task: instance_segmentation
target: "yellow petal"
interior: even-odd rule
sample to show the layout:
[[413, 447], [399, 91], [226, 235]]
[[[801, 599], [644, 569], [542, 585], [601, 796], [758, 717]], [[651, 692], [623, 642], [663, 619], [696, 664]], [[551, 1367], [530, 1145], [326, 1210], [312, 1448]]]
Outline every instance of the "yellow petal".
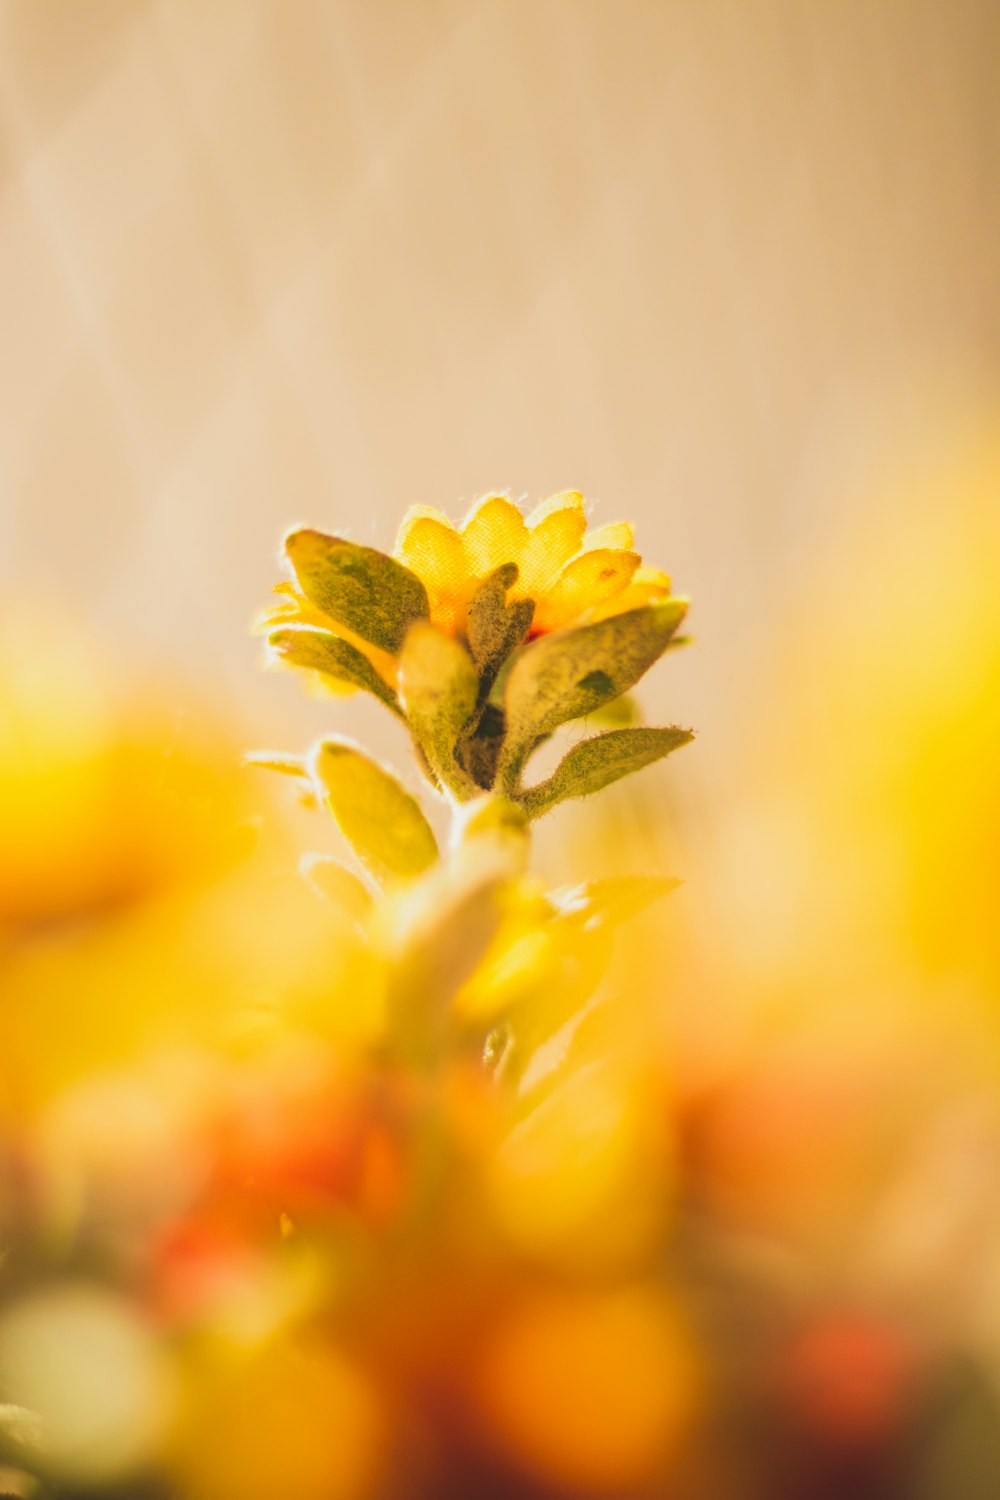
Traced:
[[421, 577], [425, 584], [439, 588], [454, 588], [461, 581], [464, 564], [462, 539], [444, 515], [428, 507], [414, 506], [408, 511], [398, 530], [394, 552], [395, 557]]
[[507, 497], [495, 495], [484, 498], [471, 511], [462, 528], [467, 569], [471, 577], [480, 578], [504, 563], [512, 561], [520, 565], [527, 535], [524, 521], [519, 508]]
[[291, 624], [306, 624], [329, 628], [330, 622], [324, 614], [304, 597], [293, 582], [285, 581], [274, 586], [273, 593], [277, 597], [262, 610], [253, 623], [253, 631], [257, 634], [266, 634], [276, 627]]
[[634, 542], [634, 527], [629, 522], [618, 522], [605, 525], [588, 532], [581, 545], [581, 550], [590, 551], [605, 548], [632, 550]]
[[631, 582], [640, 562], [637, 553], [613, 549], [599, 549], [578, 553], [563, 569], [558, 582], [546, 598], [540, 601], [534, 624], [535, 631], [559, 629], [585, 615], [589, 619], [594, 617], [592, 613], [614, 596], [622, 592]]
[[635, 573], [630, 583], [619, 592], [613, 595], [590, 612], [587, 619], [596, 620], [601, 619], [655, 602], [661, 602], [671, 596], [671, 580], [664, 572], [650, 567], [640, 567]]
[[[554, 505], [550, 501], [538, 508], [529, 521], [528, 537], [524, 552], [521, 574], [516, 592], [536, 599], [553, 587], [563, 566], [579, 551], [584, 540], [586, 520], [580, 495], [568, 495], [566, 504]], [[565, 498], [556, 496], [553, 501]]]
[[464, 597], [465, 571], [465, 557], [462, 538], [443, 514], [429, 507], [415, 506], [409, 510], [397, 533], [394, 555], [421, 578], [428, 592], [432, 621], [444, 629], [451, 629]]
[[584, 517], [584, 499], [579, 491], [567, 490], [551, 495], [539, 503], [527, 518], [527, 526], [532, 529], [540, 525], [548, 516], [557, 511], [572, 510]]

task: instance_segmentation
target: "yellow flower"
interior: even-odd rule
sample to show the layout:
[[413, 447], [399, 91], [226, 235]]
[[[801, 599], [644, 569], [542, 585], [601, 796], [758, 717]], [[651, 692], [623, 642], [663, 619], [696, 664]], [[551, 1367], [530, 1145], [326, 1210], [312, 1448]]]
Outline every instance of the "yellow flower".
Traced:
[[[504, 564], [515, 563], [519, 573], [507, 601], [532, 600], [535, 607], [528, 638], [595, 621], [670, 597], [670, 578], [662, 571], [644, 566], [633, 548], [633, 526], [621, 521], [588, 530], [582, 495], [567, 491], [543, 501], [526, 519], [512, 499], [494, 494], [479, 501], [457, 527], [441, 512], [425, 506], [411, 507], [398, 530], [392, 557], [426, 590], [430, 621], [455, 636], [465, 636], [469, 603], [482, 581]], [[343, 618], [334, 619], [314, 598], [308, 598], [298, 577], [275, 586], [276, 600], [262, 613], [257, 628], [267, 636], [291, 626], [329, 631], [365, 656], [383, 683], [396, 686], [397, 654], [356, 633]], [[362, 684], [323, 669], [317, 660], [316, 684], [334, 692], [349, 691]], [[303, 668], [314, 664], [296, 654], [292, 664]]]
[[504, 495], [491, 495], [479, 501], [457, 528], [440, 512], [426, 506], [413, 507], [400, 524], [393, 555], [421, 579], [428, 592], [432, 622], [451, 632], [461, 631], [470, 598], [480, 582], [502, 564], [514, 562], [520, 571], [510, 599], [532, 599], [536, 605], [530, 633], [531, 637], [599, 619], [666, 598], [670, 593], [670, 579], [662, 572], [642, 565], [635, 550], [632, 524], [616, 522], [588, 531], [582, 495], [566, 491], [543, 501], [525, 520], [518, 506]]

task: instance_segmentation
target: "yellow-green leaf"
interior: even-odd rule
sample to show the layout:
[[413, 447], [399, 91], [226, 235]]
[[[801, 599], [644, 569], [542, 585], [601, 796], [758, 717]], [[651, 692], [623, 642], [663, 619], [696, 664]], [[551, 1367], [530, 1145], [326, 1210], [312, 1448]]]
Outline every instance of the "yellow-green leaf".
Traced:
[[621, 778], [641, 769], [691, 741], [693, 736], [690, 731], [674, 727], [664, 728], [637, 727], [610, 731], [579, 743], [568, 752], [551, 777], [521, 793], [520, 799], [530, 817], [534, 818], [566, 799], [584, 797], [600, 790]]
[[292, 778], [295, 782], [299, 798], [306, 806], [316, 807], [315, 787], [307, 761], [303, 757], [277, 751], [258, 750], [246, 753], [243, 759], [243, 764], [248, 767], [268, 770]]
[[360, 862], [380, 884], [418, 876], [434, 862], [438, 853], [434, 835], [416, 799], [389, 773], [348, 740], [334, 737], [321, 743], [312, 754], [312, 771], [320, 793]]
[[671, 599], [612, 616], [604, 620], [544, 636], [522, 650], [513, 660], [505, 684], [506, 737], [500, 759], [499, 780], [508, 792], [517, 786], [525, 759], [539, 739], [564, 722], [589, 713], [627, 692], [665, 651], [687, 610], [686, 600]]
[[455, 758], [456, 742], [476, 710], [479, 690], [478, 677], [470, 655], [457, 640], [425, 621], [416, 621], [409, 630], [399, 658], [399, 689], [407, 720], [434, 774], [447, 789], [463, 800], [478, 794], [479, 788]]
[[370, 916], [373, 903], [371, 893], [354, 874], [333, 857], [309, 852], [300, 859], [299, 867], [303, 876], [317, 893], [332, 907], [338, 915], [354, 926], [362, 927]]
[[337, 681], [371, 693], [398, 715], [400, 711], [396, 695], [363, 653], [349, 642], [322, 628], [304, 625], [291, 625], [275, 630], [268, 636], [267, 644], [275, 658], [296, 668], [313, 671]]
[[648, 876], [617, 876], [558, 889], [550, 893], [550, 899], [561, 914], [580, 918], [588, 928], [608, 924], [615, 926], [642, 911], [677, 888], [682, 883], [674, 877]]
[[285, 540], [285, 551], [300, 587], [308, 600], [337, 623], [389, 654], [397, 653], [413, 620], [429, 616], [428, 594], [420, 579], [396, 560], [375, 549], [307, 528], [290, 533]]

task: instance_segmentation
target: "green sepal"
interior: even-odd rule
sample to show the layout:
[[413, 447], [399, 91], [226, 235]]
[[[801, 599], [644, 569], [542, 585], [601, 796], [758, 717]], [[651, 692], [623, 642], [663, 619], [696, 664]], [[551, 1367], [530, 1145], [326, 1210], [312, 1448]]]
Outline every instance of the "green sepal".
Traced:
[[396, 695], [363, 653], [349, 642], [322, 628], [305, 625], [289, 625], [274, 631], [267, 637], [267, 644], [275, 658], [293, 667], [317, 672], [323, 676], [371, 693], [397, 715], [402, 716]]
[[491, 703], [487, 703], [473, 732], [466, 735], [459, 744], [457, 752], [463, 765], [479, 789], [490, 790], [495, 782], [498, 761], [503, 741], [505, 719], [502, 710]]
[[470, 650], [480, 677], [480, 696], [485, 699], [509, 655], [525, 638], [531, 626], [535, 608], [534, 600], [524, 599], [508, 604], [505, 597], [518, 578], [518, 566], [510, 561], [495, 569], [478, 587], [469, 604], [466, 630]]
[[674, 727], [666, 728], [637, 727], [613, 730], [581, 742], [571, 749], [548, 779], [522, 792], [519, 799], [531, 818], [539, 816], [566, 799], [588, 796], [662, 758], [693, 739], [691, 731]]
[[401, 699], [408, 723], [434, 774], [441, 784], [463, 801], [478, 794], [479, 788], [455, 757], [457, 741], [475, 713], [479, 691], [479, 679], [471, 657], [461, 643], [426, 621], [417, 621], [410, 628], [400, 654], [398, 679]]
[[390, 655], [398, 652], [411, 623], [430, 614], [427, 594], [421, 579], [398, 561], [380, 551], [310, 529], [301, 529], [288, 534], [283, 547], [305, 598], [336, 622]]
[[358, 859], [375, 880], [383, 885], [420, 875], [436, 860], [438, 853], [435, 837], [416, 799], [408, 792], [394, 776], [367, 756], [354, 742], [343, 738], [330, 738], [316, 747], [311, 758], [312, 773], [321, 795]]
[[505, 685], [504, 696], [507, 730], [498, 770], [498, 780], [508, 793], [517, 787], [524, 761], [541, 738], [563, 723], [585, 715], [627, 692], [665, 651], [686, 612], [687, 602], [681, 599], [671, 599], [542, 637], [522, 650], [512, 661]]

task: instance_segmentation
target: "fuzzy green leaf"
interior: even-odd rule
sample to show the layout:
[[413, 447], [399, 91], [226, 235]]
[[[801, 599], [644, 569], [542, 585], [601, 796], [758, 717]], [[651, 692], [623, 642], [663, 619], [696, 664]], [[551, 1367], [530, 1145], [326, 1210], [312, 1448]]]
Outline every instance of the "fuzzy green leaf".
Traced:
[[503, 741], [505, 722], [503, 711], [491, 703], [487, 703], [474, 731], [465, 736], [457, 749], [461, 761], [479, 788], [489, 790], [494, 784], [499, 756]]
[[499, 567], [480, 584], [468, 606], [467, 635], [470, 649], [480, 677], [480, 692], [482, 697], [487, 696], [501, 668], [511, 653], [526, 637], [534, 615], [534, 601], [525, 598], [507, 605], [506, 594], [518, 579], [518, 567], [511, 561]]
[[267, 643], [274, 657], [296, 668], [315, 671], [324, 676], [371, 693], [397, 714], [401, 713], [396, 695], [363, 653], [349, 642], [322, 628], [303, 625], [290, 625], [274, 631], [268, 636]]
[[285, 551], [299, 585], [308, 600], [337, 623], [390, 654], [398, 652], [412, 621], [429, 616], [428, 596], [421, 580], [395, 559], [375, 549], [307, 528], [290, 533], [285, 540]]
[[418, 876], [436, 860], [438, 851], [434, 835], [416, 799], [389, 773], [348, 740], [339, 738], [323, 741], [312, 754], [312, 772], [324, 800], [361, 863], [380, 884]]
[[692, 732], [674, 727], [660, 728], [637, 727], [610, 731], [579, 743], [568, 752], [551, 777], [522, 793], [520, 800], [531, 818], [537, 817], [566, 799], [584, 797], [600, 790], [621, 778], [641, 769], [692, 740]]
[[525, 759], [539, 739], [563, 723], [590, 713], [629, 690], [664, 652], [687, 610], [686, 600], [674, 599], [649, 605], [593, 623], [544, 636], [521, 651], [513, 661], [506, 682], [504, 696], [507, 730], [499, 767], [499, 779], [504, 790], [516, 789]]
[[443, 785], [463, 800], [478, 793], [478, 787], [456, 759], [455, 750], [458, 739], [475, 712], [479, 694], [479, 680], [471, 658], [461, 643], [428, 622], [416, 621], [408, 632], [399, 660], [399, 689], [407, 719], [431, 769]]

